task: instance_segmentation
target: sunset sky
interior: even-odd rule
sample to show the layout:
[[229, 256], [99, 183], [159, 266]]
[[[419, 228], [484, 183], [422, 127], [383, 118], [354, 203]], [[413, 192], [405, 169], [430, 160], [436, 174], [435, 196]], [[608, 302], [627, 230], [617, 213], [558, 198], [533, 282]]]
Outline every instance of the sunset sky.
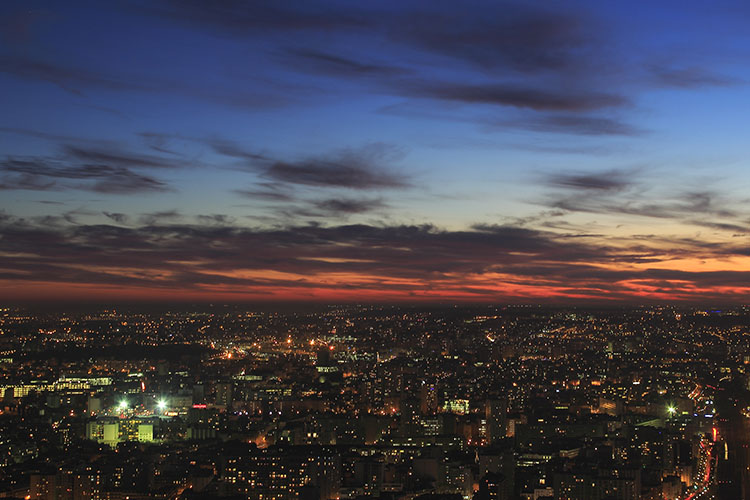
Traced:
[[750, 291], [750, 7], [746, 2], [618, 1], [514, 2], [482, 1], [162, 1], [98, 2], [11, 0], [0, 3], [0, 299], [6, 302], [60, 300], [318, 301], [563, 302], [668, 302], [747, 303]]

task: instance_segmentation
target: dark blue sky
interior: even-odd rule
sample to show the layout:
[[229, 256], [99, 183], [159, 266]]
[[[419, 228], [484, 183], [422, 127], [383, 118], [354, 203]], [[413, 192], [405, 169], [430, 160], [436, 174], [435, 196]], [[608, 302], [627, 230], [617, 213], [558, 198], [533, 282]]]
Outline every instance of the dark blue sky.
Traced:
[[747, 230], [750, 225], [748, 155], [749, 8], [742, 2], [265, 2], [226, 1], [60, 2], [10, 1], [0, 5], [0, 252], [4, 257], [0, 293], [4, 298], [109, 297], [147, 298], [180, 293], [186, 298], [449, 300], [744, 300], [748, 290]]

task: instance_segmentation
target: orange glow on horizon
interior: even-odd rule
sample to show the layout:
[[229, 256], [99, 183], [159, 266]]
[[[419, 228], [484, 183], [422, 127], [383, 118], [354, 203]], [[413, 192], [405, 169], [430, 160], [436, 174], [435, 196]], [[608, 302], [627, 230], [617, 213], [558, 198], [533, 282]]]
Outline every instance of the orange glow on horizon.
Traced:
[[266, 285], [252, 288], [222, 285], [175, 289], [69, 283], [0, 281], [0, 300], [34, 302], [57, 301], [63, 302], [80, 301], [195, 301], [199, 302], [216, 301], [239, 302], [247, 301], [270, 302], [357, 302], [361, 301], [384, 302], [398, 301], [409, 302], [442, 301], [468, 302], [585, 300], [594, 301], [640, 301], [644, 300], [667, 301], [697, 301], [707, 298], [722, 297], [727, 300], [745, 301], [750, 291], [750, 286], [699, 286], [685, 281], [670, 281], [671, 290], [664, 290], [665, 281], [630, 280], [619, 283], [619, 289], [614, 292], [595, 286], [563, 286], [552, 284], [499, 282], [492, 284], [483, 279], [461, 283], [456, 280], [438, 285], [430, 283], [413, 283], [407, 287], [391, 287], [384, 285], [380, 288], [332, 283], [309, 284], [301, 287]]

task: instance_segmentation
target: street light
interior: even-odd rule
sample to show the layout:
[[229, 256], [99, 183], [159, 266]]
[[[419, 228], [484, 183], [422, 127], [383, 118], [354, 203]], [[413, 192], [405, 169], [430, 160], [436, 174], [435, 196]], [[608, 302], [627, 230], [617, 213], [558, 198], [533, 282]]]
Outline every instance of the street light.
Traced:
[[677, 411], [677, 408], [673, 405], [668, 405], [667, 408], [667, 412], [669, 415], [670, 416], [674, 416]]
[[166, 400], [162, 399], [161, 399], [157, 402], [157, 406], [159, 410], [159, 411], [163, 411], [166, 409], [167, 405], [167, 404]]
[[123, 399], [124, 400], [121, 400], [118, 406], [118, 408], [122, 411], [126, 410], [128, 406], [128, 405], [127, 401]]

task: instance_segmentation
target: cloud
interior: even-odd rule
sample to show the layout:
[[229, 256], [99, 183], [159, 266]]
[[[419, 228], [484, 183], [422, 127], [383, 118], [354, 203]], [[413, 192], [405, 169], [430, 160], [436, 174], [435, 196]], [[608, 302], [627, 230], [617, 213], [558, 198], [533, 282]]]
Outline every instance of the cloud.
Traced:
[[733, 85], [740, 82], [736, 79], [719, 75], [714, 73], [707, 69], [693, 66], [689, 67], [677, 67], [653, 64], [646, 67], [648, 73], [656, 85], [683, 89]]
[[120, 91], [127, 90], [149, 91], [154, 90], [151, 86], [144, 83], [145, 79], [121, 77], [106, 74], [84, 68], [64, 65], [54, 62], [37, 59], [26, 56], [5, 54], [0, 56], [0, 71], [24, 79], [45, 81], [59, 86], [64, 89], [74, 93], [80, 94], [82, 88], [91, 87]]
[[[141, 226], [83, 225], [68, 221], [27, 220], [10, 217], [0, 221], [0, 252], [16, 272], [13, 278], [19, 287], [25, 282], [51, 282], [91, 286], [128, 285], [157, 290], [180, 290], [212, 297], [214, 292], [272, 296], [283, 291], [298, 297], [327, 290], [353, 301], [362, 296], [407, 297], [411, 294], [424, 297], [478, 300], [505, 298], [576, 297], [595, 299], [641, 300], [648, 296], [686, 300], [724, 293], [730, 299], [748, 288], [749, 272], [732, 270], [731, 265], [721, 271], [677, 270], [662, 267], [673, 259], [686, 258], [724, 259], [748, 253], [743, 245], [707, 245], [705, 241], [638, 239], [611, 241], [586, 235], [571, 235], [507, 225], [478, 224], [467, 230], [443, 230], [431, 225], [294, 225], [266, 229], [236, 226], [232, 218], [219, 214], [195, 218], [197, 225], [180, 223], [186, 219], [174, 211], [144, 215]], [[725, 291], [733, 286], [738, 292]]]
[[[310, 47], [288, 49], [290, 67], [298, 71], [307, 71], [339, 78], [370, 77], [371, 91], [393, 93], [408, 97], [474, 105], [513, 107], [520, 110], [566, 112], [564, 116], [532, 117], [528, 120], [506, 121], [505, 126], [519, 126], [545, 132], [596, 135], [634, 135], [640, 131], [612, 117], [584, 115], [590, 112], [630, 106], [631, 102], [620, 82], [612, 78], [614, 71], [601, 22], [583, 13], [526, 6], [510, 2], [496, 4], [478, 3], [458, 9], [448, 2], [432, 2], [429, 9], [418, 3], [406, 3], [399, 11], [370, 13], [363, 37], [383, 40], [390, 50], [402, 52], [411, 62], [408, 73], [395, 66], [369, 62], [369, 52], [358, 53], [349, 48], [335, 50]], [[445, 67], [462, 76], [461, 80], [445, 78]]]
[[331, 199], [313, 200], [297, 200], [292, 204], [288, 204], [277, 209], [275, 214], [288, 221], [299, 221], [301, 218], [319, 220], [324, 219], [329, 220], [336, 220], [340, 222], [347, 219], [352, 215], [365, 213], [380, 209], [388, 208], [381, 198], [369, 199], [343, 198], [329, 198]]
[[408, 177], [392, 170], [387, 164], [400, 158], [403, 154], [398, 148], [382, 143], [375, 143], [359, 148], [346, 149], [320, 156], [314, 156], [297, 160], [274, 158], [270, 155], [257, 153], [246, 149], [231, 141], [215, 139], [207, 142], [214, 151], [228, 157], [246, 160], [245, 166], [271, 181], [260, 184], [264, 190], [238, 190], [240, 194], [250, 197], [284, 200], [288, 198], [288, 185], [358, 189], [400, 189], [408, 186]]
[[105, 211], [101, 213], [106, 216], [108, 218], [116, 222], [121, 224], [125, 224], [128, 222], [129, 218], [126, 214], [120, 213], [114, 213]]
[[431, 2], [428, 9], [418, 2], [407, 2], [394, 10], [348, 5], [333, 6], [320, 2], [301, 4], [269, 4], [226, 2], [221, 5], [207, 4], [198, 1], [182, 2], [150, 2], [144, 11], [224, 35], [251, 37], [270, 31], [291, 32], [334, 32], [386, 40], [397, 45], [470, 63], [482, 68], [510, 68], [522, 72], [570, 69], [578, 67], [585, 51], [597, 42], [597, 34], [592, 28], [592, 21], [581, 12], [533, 8], [510, 2], [492, 4], [474, 2], [457, 9], [451, 2]]
[[314, 207], [326, 213], [341, 214], [353, 214], [366, 212], [385, 207], [382, 199], [327, 199], [314, 202]]
[[566, 134], [597, 136], [636, 136], [641, 135], [645, 132], [639, 128], [613, 117], [589, 116], [567, 114], [563, 115], [550, 114], [545, 116], [535, 117], [528, 117], [515, 120], [501, 121], [493, 123], [498, 126], [522, 128], [538, 132], [550, 132]]
[[76, 189], [109, 194], [128, 194], [142, 192], [162, 192], [170, 190], [165, 183], [155, 178], [136, 172], [124, 167], [95, 164], [73, 164], [38, 157], [22, 158], [12, 157], [0, 162], [0, 171], [1, 175], [0, 188], [8, 190], [32, 190], [43, 191], [67, 189]]
[[211, 215], [197, 215], [196, 218], [199, 224], [203, 224], [210, 225], [214, 224], [217, 225], [229, 225], [235, 223], [236, 219], [233, 217], [223, 214], [213, 214]]
[[[268, 69], [269, 81], [258, 86], [257, 72], [228, 79], [222, 70], [207, 68], [217, 77], [204, 84], [191, 84], [189, 79], [174, 80], [157, 74], [124, 74], [117, 70], [36, 58], [20, 53], [0, 55], [0, 70], [21, 78], [52, 82], [76, 93], [92, 88], [123, 92], [150, 92], [196, 98], [230, 106], [258, 108], [280, 106], [314, 97], [309, 82], [290, 91], [275, 67], [280, 60], [288, 69], [349, 80], [362, 86], [361, 91], [479, 107], [510, 107], [523, 116], [500, 121], [499, 125], [556, 134], [636, 136], [644, 132], [611, 112], [636, 104], [636, 93], [650, 87], [668, 86], [689, 88], [732, 83], [732, 78], [715, 75], [712, 69], [696, 63], [687, 52], [666, 63], [655, 62], [651, 53], [647, 59], [636, 53], [624, 58], [606, 21], [583, 9], [511, 2], [471, 2], [458, 8], [452, 2], [405, 2], [396, 9], [386, 5], [343, 4], [334, 6], [325, 2], [279, 3], [230, 1], [217, 3], [164, 0], [116, 7], [124, 10], [235, 39], [243, 48], [252, 50]], [[227, 52], [231, 67], [244, 67], [246, 56]], [[321, 93], [336, 87], [322, 86]], [[162, 147], [151, 140], [154, 150]], [[217, 150], [228, 145], [216, 143]], [[394, 58], [406, 63], [393, 64]], [[638, 78], [623, 78], [636, 73]], [[240, 152], [225, 150], [230, 155]]]
[[[309, 195], [293, 190], [292, 185], [281, 182], [269, 182], [265, 183], [258, 183], [255, 188], [234, 191], [237, 195], [256, 201], [263, 201], [275, 204], [273, 213], [285, 220], [298, 220], [299, 218], [316, 219], [346, 218], [352, 215], [361, 214], [388, 207], [382, 198], [368, 198], [343, 196], [318, 199], [310, 199]], [[331, 184], [324, 187], [330, 188]]]
[[750, 232], [750, 225], [746, 224], [742, 224], [721, 222], [701, 220], [688, 221], [691, 224], [721, 231], [726, 231], [743, 235]]
[[487, 104], [520, 108], [526, 108], [538, 111], [588, 111], [624, 105], [629, 102], [626, 97], [610, 93], [579, 91], [567, 92], [556, 88], [542, 89], [526, 85], [515, 85], [499, 83], [475, 84], [437, 84], [424, 82], [412, 86], [412, 95], [414, 96], [476, 104]]
[[582, 49], [589, 49], [597, 41], [593, 23], [582, 12], [556, 11], [505, 2], [492, 4], [473, 2], [457, 10], [450, 2], [436, 2], [426, 9], [422, 6], [404, 9], [399, 19], [388, 26], [388, 35], [392, 38], [434, 54], [438, 54], [488, 70], [493, 69], [511, 70], [524, 73], [572, 71], [580, 67], [586, 54]]
[[11, 129], [12, 133], [19, 133], [54, 142], [63, 142], [58, 146], [60, 153], [54, 156], [10, 156], [0, 161], [0, 188], [5, 189], [47, 191], [73, 189], [108, 194], [123, 194], [164, 192], [172, 190], [167, 183], [145, 172], [149, 170], [182, 169], [187, 165], [183, 158], [167, 157], [130, 151], [117, 144], [110, 144], [81, 140], [75, 144], [72, 139], [41, 133], [36, 134], [25, 130], [18, 131]]
[[[217, 166], [253, 173], [258, 181], [248, 188], [234, 189], [234, 193], [249, 199], [292, 204], [303, 202], [323, 217], [346, 212], [347, 204], [336, 205], [332, 202], [325, 206], [315, 206], [309, 200], [311, 190], [326, 190], [325, 196], [331, 196], [336, 189], [365, 191], [403, 189], [410, 187], [410, 178], [394, 169], [394, 164], [404, 155], [401, 149], [387, 144], [375, 143], [358, 148], [343, 149], [326, 154], [297, 159], [285, 159], [250, 150], [231, 140], [214, 138], [207, 140], [195, 140], [199, 146], [208, 146], [214, 152], [232, 161]], [[61, 153], [56, 156], [9, 157], [0, 161], [0, 190], [35, 190], [42, 191], [72, 189], [111, 194], [162, 192], [173, 189], [166, 183], [149, 173], [153, 171], [178, 170], [205, 165], [172, 150], [168, 146], [171, 135], [149, 133], [140, 137], [157, 141], [159, 155], [130, 150], [121, 145], [82, 141], [75, 143], [68, 138], [41, 134], [40, 139], [56, 142], [63, 141], [58, 147]], [[349, 213], [364, 212], [366, 203], [348, 203]], [[291, 207], [288, 212], [300, 209]]]
[[635, 183], [634, 177], [636, 172], [631, 172], [615, 170], [610, 171], [587, 173], [564, 174], [558, 173], [550, 174], [546, 180], [546, 184], [556, 187], [575, 190], [612, 191], [620, 191], [633, 186]]
[[543, 176], [542, 183], [555, 190], [541, 201], [542, 205], [566, 214], [575, 213], [601, 214], [611, 216], [621, 216], [632, 224], [638, 221], [630, 216], [657, 219], [671, 219], [682, 225], [706, 228], [743, 235], [749, 228], [746, 214], [733, 208], [741, 206], [738, 202], [719, 192], [708, 189], [678, 189], [654, 191], [660, 189], [644, 177], [643, 169], [616, 169], [603, 171], [585, 172], [550, 173]]
[[258, 183], [256, 188], [234, 190], [234, 193], [246, 198], [278, 202], [288, 202], [295, 201], [296, 197], [292, 193], [283, 183]]
[[178, 210], [166, 210], [164, 211], [160, 211], [142, 214], [139, 220], [142, 225], [150, 226], [175, 222], [175, 221], [183, 218], [183, 216]]
[[384, 171], [378, 171], [365, 164], [359, 164], [346, 158], [329, 160], [323, 159], [315, 159], [290, 163], [286, 162], [277, 162], [272, 165], [264, 172], [264, 176], [280, 182], [320, 187], [335, 187], [357, 189], [403, 188], [407, 185], [405, 179], [397, 174]]
[[166, 134], [150, 132], [140, 132], [138, 135], [146, 144], [151, 150], [161, 153], [172, 155], [178, 155], [178, 153], [169, 147], [169, 142], [172, 137]]
[[246, 160], [253, 162], [264, 161], [269, 160], [266, 156], [260, 153], [249, 151], [245, 149], [235, 142], [223, 139], [214, 138], [205, 142], [216, 152], [223, 155], [235, 158]]
[[[678, 220], [684, 223], [716, 228], [723, 224], [726, 229], [738, 225], [737, 219], [742, 215], [726, 207], [734, 205], [712, 191], [688, 191], [661, 195], [656, 202], [644, 195], [641, 191], [627, 188], [640, 185], [622, 177], [610, 178], [596, 175], [592, 177], [586, 176], [558, 176], [556, 186], [586, 192], [586, 196], [575, 195], [571, 196], [552, 196], [542, 203], [546, 206], [570, 212], [578, 212], [598, 214], [619, 215]], [[717, 219], [709, 223], [702, 221], [702, 217], [713, 217]], [[552, 180], [555, 186], [553, 175]]]
[[331, 53], [317, 50], [297, 48], [288, 48], [282, 54], [282, 59], [287, 60], [297, 69], [334, 76], [353, 77], [375, 76], [386, 77], [404, 75], [410, 72], [404, 68], [386, 64], [381, 64], [374, 62], [365, 62]]
[[[526, 6], [506, 1], [492, 5], [480, 2], [459, 9], [447, 2], [432, 2], [428, 8], [416, 2], [408, 2], [397, 10], [347, 5], [332, 8], [323, 4], [272, 5], [229, 3], [218, 6], [191, 2], [159, 2], [146, 8], [145, 12], [196, 27], [248, 40], [267, 32], [293, 33], [306, 42], [274, 52], [292, 70], [347, 79], [368, 78], [369, 91], [393, 93], [409, 97], [476, 105], [506, 106], [524, 110], [581, 113], [627, 106], [632, 100], [623, 94], [607, 70], [612, 68], [600, 21], [580, 12]], [[609, 117], [562, 116], [539, 119], [533, 125], [538, 131], [606, 135], [632, 135], [636, 130]], [[374, 42], [409, 58], [409, 70], [372, 60], [372, 51], [364, 51], [365, 41]], [[315, 37], [315, 33], [335, 33], [341, 37], [334, 48]], [[460, 80], [445, 80], [445, 67], [453, 68], [465, 77]]]
[[122, 169], [118, 168], [114, 169], [107, 167], [110, 172], [102, 178], [96, 180], [93, 185], [87, 188], [95, 192], [110, 194], [125, 194], [151, 192], [165, 192], [170, 190], [165, 183], [154, 178], [140, 174], [134, 173], [126, 169]]
[[105, 149], [79, 145], [66, 144], [62, 146], [66, 157], [83, 162], [89, 162], [135, 168], [176, 168], [184, 166], [184, 163], [173, 159], [157, 156], [131, 153], [120, 151], [112, 147]]
[[240, 194], [282, 201], [288, 197], [288, 186], [293, 185], [311, 186], [321, 188], [341, 188], [362, 190], [381, 189], [401, 189], [409, 186], [409, 180], [406, 175], [395, 172], [389, 164], [402, 156], [402, 152], [398, 148], [378, 142], [361, 148], [340, 150], [324, 156], [316, 156], [298, 160], [278, 159], [248, 151], [229, 141], [211, 141], [210, 144], [215, 151], [227, 156], [249, 161], [246, 166], [271, 182], [261, 183], [265, 190], [240, 190]]
[[[315, 100], [317, 93], [338, 92], [341, 87], [324, 85], [314, 90], [308, 78], [304, 85], [293, 85], [288, 77], [289, 71], [310, 73], [353, 82], [361, 93], [382, 94], [454, 104], [497, 112], [497, 107], [513, 108], [521, 117], [501, 120], [499, 125], [552, 134], [636, 136], [644, 132], [613, 113], [638, 103], [635, 93], [663, 85], [691, 88], [732, 82], [695, 63], [687, 53], [666, 64], [654, 64], [654, 55], [625, 57], [606, 21], [581, 8], [559, 8], [553, 5], [475, 1], [457, 8], [453, 2], [405, 2], [397, 8], [377, 4], [281, 3], [228, 1], [219, 3], [167, 0], [117, 6], [131, 14], [154, 17], [204, 32], [231, 38], [244, 50], [224, 54], [229, 66], [237, 68], [248, 65], [247, 50], [260, 60], [265, 74], [260, 78], [257, 71], [228, 75], [224, 68], [205, 67], [202, 73], [216, 75], [209, 81], [176, 80], [156, 74], [124, 74], [116, 70], [30, 57], [25, 52], [0, 56], [0, 70], [28, 80], [49, 81], [78, 94], [91, 88], [122, 92], [143, 92], [176, 95], [233, 107], [268, 108]], [[215, 142], [216, 151], [239, 158], [240, 151], [227, 149], [232, 145]], [[152, 138], [151, 147], [162, 152], [166, 150]], [[280, 62], [286, 71], [278, 72]], [[263, 160], [247, 156], [248, 161]]]

